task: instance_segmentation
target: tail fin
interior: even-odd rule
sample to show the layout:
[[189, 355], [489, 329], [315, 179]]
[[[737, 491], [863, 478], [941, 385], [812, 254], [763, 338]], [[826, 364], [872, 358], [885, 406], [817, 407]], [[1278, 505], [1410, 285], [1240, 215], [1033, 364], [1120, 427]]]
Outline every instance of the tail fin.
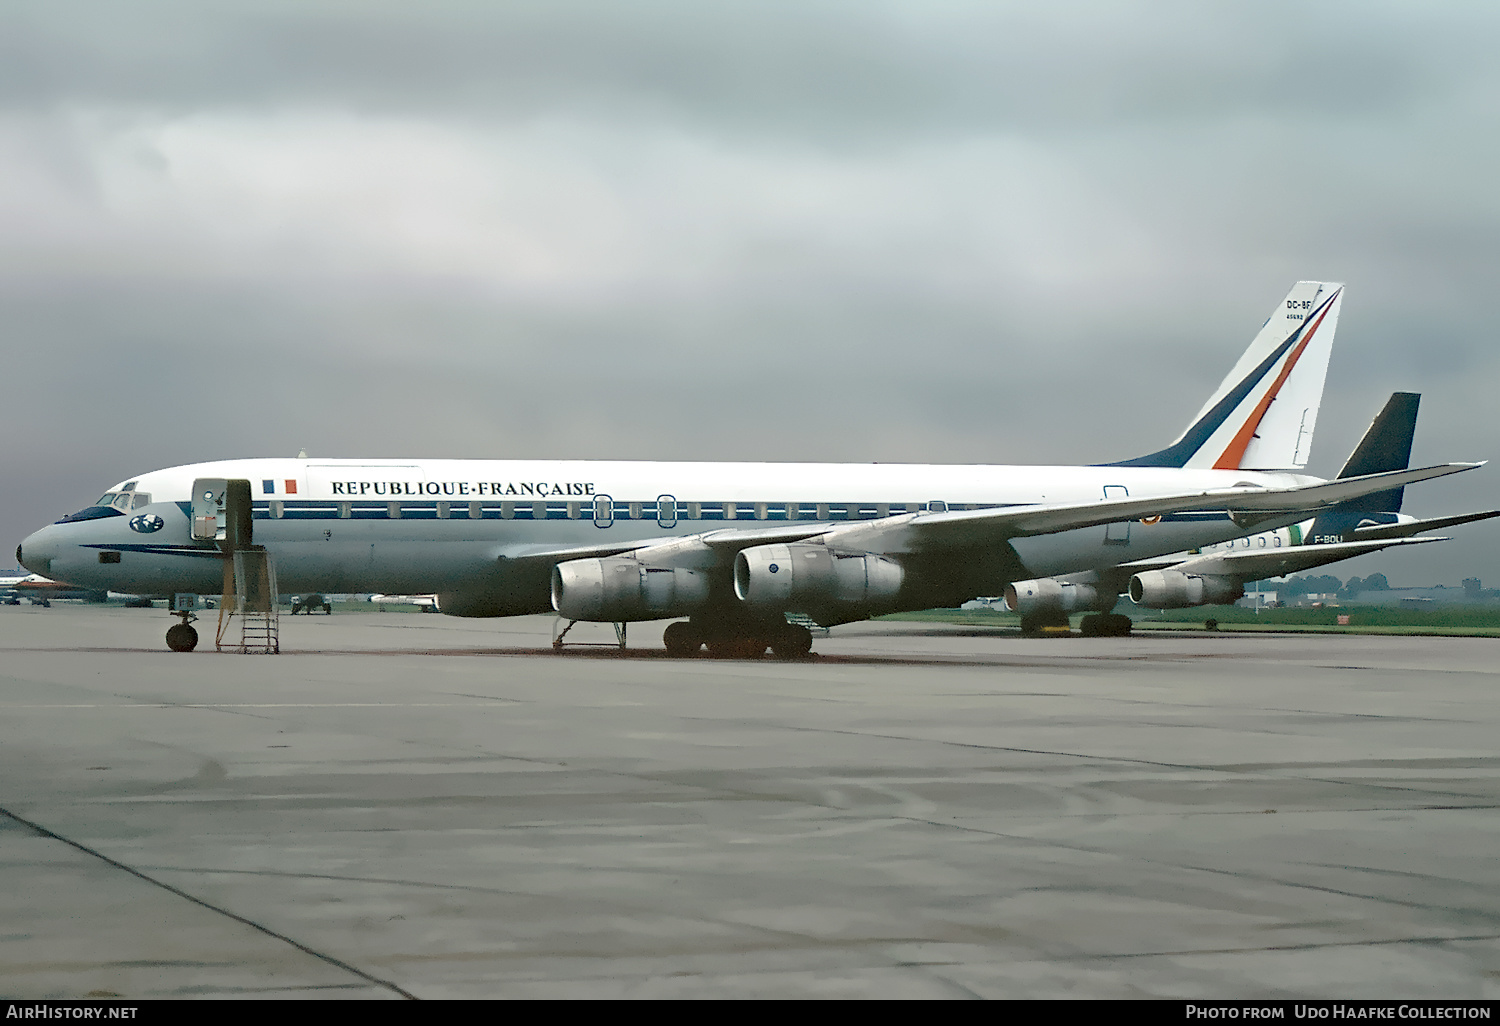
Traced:
[[[1382, 410], [1374, 419], [1337, 476], [1341, 478], [1408, 469], [1420, 398], [1418, 393], [1394, 392]], [[1404, 499], [1404, 486], [1347, 500], [1319, 514], [1304, 535], [1309, 540], [1342, 538], [1351, 540], [1361, 524], [1395, 524]]]
[[1291, 469], [1304, 467], [1307, 463], [1343, 294], [1341, 283], [1298, 282], [1269, 318], [1238, 362], [1178, 439], [1167, 448], [1148, 455], [1109, 465], [1230, 469]]
[[[1337, 477], [1345, 478], [1408, 468], [1421, 395], [1414, 393], [1397, 392], [1392, 394], [1382, 411], [1376, 416]], [[1400, 512], [1405, 488], [1397, 488], [1384, 492], [1374, 493], [1340, 504], [1341, 508], [1383, 512]]]

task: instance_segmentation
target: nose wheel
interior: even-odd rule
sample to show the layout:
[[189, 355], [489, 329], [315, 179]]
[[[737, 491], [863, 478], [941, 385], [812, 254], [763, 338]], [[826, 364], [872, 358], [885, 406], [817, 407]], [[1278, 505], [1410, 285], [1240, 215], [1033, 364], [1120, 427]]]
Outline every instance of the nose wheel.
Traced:
[[181, 622], [170, 627], [166, 633], [166, 642], [169, 649], [175, 652], [190, 652], [195, 649], [199, 639], [196, 629], [191, 626], [190, 621], [197, 619], [190, 612], [186, 610], [172, 613], [181, 618]]

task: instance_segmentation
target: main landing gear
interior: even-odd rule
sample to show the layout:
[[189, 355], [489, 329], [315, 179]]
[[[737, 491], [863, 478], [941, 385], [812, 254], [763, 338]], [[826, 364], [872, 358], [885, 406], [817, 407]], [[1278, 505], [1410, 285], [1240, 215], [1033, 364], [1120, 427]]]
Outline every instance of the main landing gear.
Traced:
[[1133, 622], [1129, 616], [1111, 613], [1085, 615], [1080, 624], [1080, 631], [1084, 637], [1128, 637], [1132, 632]]
[[[1125, 637], [1131, 635], [1133, 623], [1129, 616], [1113, 613], [1094, 613], [1083, 617], [1078, 628], [1083, 637]], [[1060, 610], [1049, 610], [1023, 616], [1021, 624], [1022, 633], [1029, 636], [1066, 635], [1070, 633], [1068, 614]]]
[[777, 658], [789, 660], [806, 658], [810, 654], [813, 642], [812, 632], [807, 627], [782, 622], [759, 625], [710, 625], [688, 621], [678, 621], [667, 626], [663, 638], [667, 654], [675, 658], [692, 657], [706, 646], [710, 657], [721, 659], [759, 659], [769, 648]]

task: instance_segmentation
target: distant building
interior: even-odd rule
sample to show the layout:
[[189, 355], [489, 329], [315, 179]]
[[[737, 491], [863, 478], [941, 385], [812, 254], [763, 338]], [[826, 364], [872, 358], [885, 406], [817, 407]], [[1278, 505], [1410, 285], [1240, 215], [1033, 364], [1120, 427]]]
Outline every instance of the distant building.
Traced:
[[1395, 588], [1377, 591], [1360, 591], [1351, 599], [1345, 600], [1345, 604], [1389, 607], [1426, 608], [1438, 605], [1489, 605], [1500, 604], [1500, 599], [1495, 598], [1492, 593], [1474, 587], [1456, 588], [1437, 586], [1428, 588]]

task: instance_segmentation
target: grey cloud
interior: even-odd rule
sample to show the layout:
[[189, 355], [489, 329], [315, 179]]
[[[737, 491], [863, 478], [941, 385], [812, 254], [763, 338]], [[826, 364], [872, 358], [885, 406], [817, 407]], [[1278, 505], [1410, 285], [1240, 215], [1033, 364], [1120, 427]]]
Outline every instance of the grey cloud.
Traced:
[[0, 94], [22, 104], [111, 101], [182, 108], [203, 104], [328, 103], [397, 111], [443, 109], [495, 116], [528, 116], [564, 108], [613, 115], [633, 109], [723, 127], [845, 136], [875, 130], [920, 131], [1019, 126], [1037, 130], [1167, 119], [1216, 119], [1230, 113], [1354, 115], [1399, 107], [1423, 93], [1449, 90], [1483, 66], [1485, 32], [1500, 17], [1475, 5], [1328, 4], [1066, 3], [1049, 5], [968, 3], [613, 3], [550, 1], [526, 3], [308, 3], [287, 0], [246, 4], [142, 3], [127, 5], [56, 3], [10, 5], [0, 24]]
[[[195, 460], [260, 453], [687, 458], [1088, 462], [1134, 456], [1174, 437], [1294, 279], [1349, 282], [1312, 469], [1331, 474], [1390, 390], [1425, 392], [1417, 459], [1500, 456], [1500, 432], [1487, 417], [1500, 362], [1496, 347], [1500, 71], [1488, 52], [1500, 15], [1478, 4], [531, 3], [48, 4], [0, 9], [0, 307], [13, 422], [35, 427], [1, 456], [5, 523], [17, 537], [137, 470]], [[1434, 579], [1500, 578], [1494, 528], [1478, 526], [1420, 558]], [[1489, 469], [1408, 492], [1413, 510], [1430, 514], [1498, 505]]]

